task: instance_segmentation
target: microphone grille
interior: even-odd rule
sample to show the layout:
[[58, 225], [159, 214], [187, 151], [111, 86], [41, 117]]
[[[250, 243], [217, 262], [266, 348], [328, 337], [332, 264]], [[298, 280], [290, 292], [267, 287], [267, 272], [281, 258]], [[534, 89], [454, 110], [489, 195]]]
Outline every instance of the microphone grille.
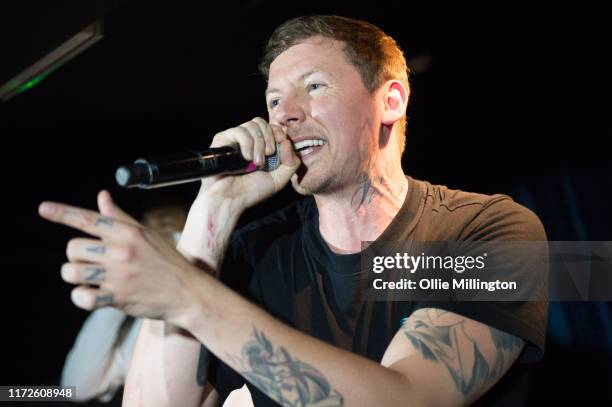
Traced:
[[128, 185], [130, 181], [130, 171], [124, 166], [120, 166], [116, 171], [115, 177], [116, 181], [120, 186], [124, 186], [124, 187]]
[[278, 168], [280, 165], [280, 144], [276, 143], [276, 149], [274, 154], [270, 156], [266, 156], [265, 164], [263, 166], [262, 170], [269, 172], [274, 170]]

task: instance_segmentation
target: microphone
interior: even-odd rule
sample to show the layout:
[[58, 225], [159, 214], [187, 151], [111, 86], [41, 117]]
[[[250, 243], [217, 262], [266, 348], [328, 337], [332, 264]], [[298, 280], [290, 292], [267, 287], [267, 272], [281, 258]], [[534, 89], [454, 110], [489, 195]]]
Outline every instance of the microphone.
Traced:
[[225, 174], [238, 174], [252, 172], [256, 170], [273, 171], [280, 165], [280, 145], [277, 143], [275, 154], [266, 157], [264, 164], [258, 167], [252, 162], [245, 160], [240, 153], [239, 146], [228, 146], [195, 150], [158, 157], [138, 159], [134, 163], [121, 166], [116, 170], [115, 178], [117, 183], [124, 188], [133, 188], [150, 189], [197, 181], [207, 176]]

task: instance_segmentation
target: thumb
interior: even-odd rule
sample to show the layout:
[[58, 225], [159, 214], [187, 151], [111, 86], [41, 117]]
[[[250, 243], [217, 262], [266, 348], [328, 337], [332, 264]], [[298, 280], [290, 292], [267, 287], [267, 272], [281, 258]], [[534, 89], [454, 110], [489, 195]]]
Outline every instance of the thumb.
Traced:
[[288, 183], [292, 176], [297, 170], [301, 164], [301, 160], [294, 151], [292, 142], [288, 139], [286, 139], [279, 144], [281, 164], [278, 168], [270, 173], [273, 179], [275, 192], [279, 191]]
[[108, 191], [103, 190], [98, 193], [97, 199], [98, 207], [101, 214], [124, 222], [132, 224], [138, 224], [138, 222], [116, 205]]

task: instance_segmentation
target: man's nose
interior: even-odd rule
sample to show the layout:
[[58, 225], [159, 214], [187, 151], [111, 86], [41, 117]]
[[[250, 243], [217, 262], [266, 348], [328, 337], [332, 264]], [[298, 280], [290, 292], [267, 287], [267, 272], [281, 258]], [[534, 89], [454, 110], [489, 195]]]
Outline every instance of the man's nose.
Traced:
[[304, 122], [306, 118], [306, 114], [303, 102], [299, 97], [285, 97], [275, 110], [270, 112], [270, 116], [271, 122], [275, 122], [284, 127], [289, 127]]

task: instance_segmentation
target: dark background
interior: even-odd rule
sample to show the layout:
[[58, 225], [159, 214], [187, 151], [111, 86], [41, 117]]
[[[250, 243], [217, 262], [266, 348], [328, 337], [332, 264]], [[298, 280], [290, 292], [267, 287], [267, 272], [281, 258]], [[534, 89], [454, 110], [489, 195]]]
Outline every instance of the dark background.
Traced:
[[[122, 190], [114, 184], [114, 168], [141, 156], [208, 145], [214, 133], [266, 114], [263, 93], [265, 86], [256, 69], [264, 42], [278, 24], [298, 14], [336, 14], [365, 19], [383, 28], [399, 42], [414, 70], [404, 168], [412, 176], [454, 188], [487, 193], [505, 193], [539, 214], [550, 240], [612, 240], [612, 220], [609, 213], [612, 181], [608, 138], [612, 135], [609, 117], [611, 28], [604, 2], [575, 1], [547, 3], [485, 2], [403, 2], [344, 7], [328, 1], [301, 3], [255, 0], [244, 2], [152, 2], [141, 0], [36, 2], [11, 0], [0, 4], [0, 80], [2, 84], [97, 18], [105, 18], [104, 38], [30, 90], [0, 105], [0, 171], [2, 179], [3, 268], [2, 291], [4, 319], [0, 385], [57, 384], [64, 358], [87, 314], [70, 304], [70, 287], [59, 278], [59, 267], [65, 260], [65, 243], [79, 233], [40, 220], [35, 212], [39, 202], [48, 198], [94, 209], [97, 190], [107, 187], [122, 206], [136, 214], [153, 197], [172, 196], [188, 204], [197, 191], [197, 184], [154, 191]], [[612, 308], [608, 302], [551, 303], [546, 356], [533, 370], [531, 404], [560, 402], [610, 405], [612, 377]], [[253, 218], [295, 198], [288, 190], [246, 216]]]

